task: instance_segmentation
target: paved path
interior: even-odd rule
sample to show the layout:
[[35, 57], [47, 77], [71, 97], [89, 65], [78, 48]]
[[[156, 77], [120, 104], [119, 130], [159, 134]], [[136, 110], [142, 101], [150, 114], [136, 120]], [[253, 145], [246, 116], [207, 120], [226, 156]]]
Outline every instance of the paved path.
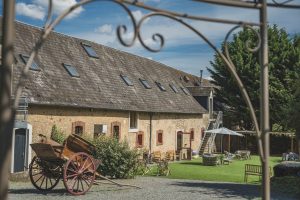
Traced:
[[[107, 184], [94, 185], [86, 195], [74, 197], [68, 194], [61, 183], [52, 191], [50, 193], [46, 194], [40, 192], [33, 187], [30, 182], [12, 182], [10, 185], [9, 196], [9, 200], [67, 200], [121, 200], [161, 200], [159, 199], [168, 200], [195, 200], [218, 199], [259, 199], [259, 190], [258, 186], [232, 183], [220, 183], [201, 181], [183, 180], [149, 177], [140, 177], [130, 180], [119, 180], [117, 181], [126, 184], [133, 184], [142, 187], [141, 189], [126, 187], [120, 187], [105, 183]], [[287, 198], [281, 195], [274, 195], [273, 193], [272, 199], [286, 200], [292, 198]]]

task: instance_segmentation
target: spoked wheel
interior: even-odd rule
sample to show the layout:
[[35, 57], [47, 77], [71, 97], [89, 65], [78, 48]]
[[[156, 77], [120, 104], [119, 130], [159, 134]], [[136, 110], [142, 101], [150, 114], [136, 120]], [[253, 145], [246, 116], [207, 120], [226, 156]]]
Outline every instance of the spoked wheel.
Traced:
[[65, 187], [69, 193], [73, 194], [74, 195], [80, 195], [84, 194], [90, 189], [94, 182], [95, 178], [95, 173], [96, 171], [94, 162], [92, 157], [85, 153], [81, 152], [75, 154], [69, 159], [64, 168], [63, 176], [63, 180]]
[[44, 191], [49, 191], [53, 189], [58, 183], [62, 173], [62, 169], [60, 165], [51, 162], [45, 161], [35, 156], [32, 160], [32, 161], [29, 167], [29, 173], [30, 179], [34, 187], [39, 190]]

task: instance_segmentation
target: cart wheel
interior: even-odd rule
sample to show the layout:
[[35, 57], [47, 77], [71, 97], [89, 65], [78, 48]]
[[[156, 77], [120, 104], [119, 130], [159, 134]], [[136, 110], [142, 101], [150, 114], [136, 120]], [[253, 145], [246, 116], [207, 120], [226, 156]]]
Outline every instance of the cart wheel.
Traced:
[[53, 189], [58, 183], [61, 175], [62, 173], [62, 167], [54, 163], [42, 160], [39, 158], [35, 156], [30, 164], [29, 169], [29, 173], [30, 179], [34, 187], [39, 190], [44, 191], [49, 191]]
[[96, 171], [94, 162], [92, 157], [85, 153], [81, 152], [75, 154], [69, 159], [64, 168], [63, 179], [64, 185], [68, 192], [74, 195], [80, 195], [84, 194], [90, 189], [94, 182], [95, 178], [95, 173]]

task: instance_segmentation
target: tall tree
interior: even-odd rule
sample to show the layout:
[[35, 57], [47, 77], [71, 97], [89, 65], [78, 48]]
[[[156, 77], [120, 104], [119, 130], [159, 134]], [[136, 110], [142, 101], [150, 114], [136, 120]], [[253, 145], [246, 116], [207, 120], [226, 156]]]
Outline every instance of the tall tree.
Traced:
[[[297, 78], [300, 71], [300, 46], [299, 37], [290, 38], [286, 31], [275, 26], [268, 28], [269, 40], [269, 59], [270, 83], [269, 87], [270, 91], [270, 121], [272, 129], [275, 129], [283, 131], [288, 129], [288, 109], [293, 98], [293, 89], [292, 84]], [[237, 125], [244, 129], [251, 130], [253, 126], [249, 113], [249, 111], [235, 82], [227, 70], [219, 56], [215, 55], [214, 60], [211, 62], [212, 68], [207, 70], [212, 74], [213, 82], [219, 87], [216, 91], [216, 99], [224, 105], [225, 123], [229, 126]], [[259, 90], [260, 80], [260, 76], [259, 53], [252, 53], [248, 51], [246, 45], [250, 39], [250, 44], [254, 45], [257, 40], [256, 35], [252, 30], [246, 29], [234, 35], [232, 42], [228, 42], [228, 50], [233, 63], [236, 67], [237, 72], [243, 81], [251, 99], [259, 120], [259, 102], [260, 94]], [[224, 53], [224, 44], [222, 50]]]
[[290, 123], [289, 125], [295, 130], [298, 147], [298, 152], [300, 156], [300, 80], [298, 80], [295, 84], [295, 91], [294, 96], [292, 100], [290, 106], [291, 104], [289, 115]]

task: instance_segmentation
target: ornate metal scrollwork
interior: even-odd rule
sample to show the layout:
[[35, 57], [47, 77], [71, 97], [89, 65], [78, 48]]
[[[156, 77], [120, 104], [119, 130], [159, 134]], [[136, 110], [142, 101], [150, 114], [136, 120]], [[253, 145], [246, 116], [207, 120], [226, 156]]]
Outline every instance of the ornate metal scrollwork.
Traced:
[[276, 1], [278, 0], [273, 0], [271, 1], [275, 3], [273, 4], [280, 5], [285, 5], [289, 3], [295, 1], [293, 0], [288, 0], [281, 2]]
[[251, 26], [242, 24], [243, 25], [240, 25], [236, 26], [229, 30], [229, 31], [226, 36], [224, 40], [224, 48], [226, 57], [230, 62], [233, 66], [234, 65], [230, 57], [230, 55], [228, 49], [228, 40], [230, 35], [236, 30], [240, 28], [250, 29], [250, 30], [254, 32], [257, 38], [257, 40], [255, 46], [253, 47], [250, 46], [251, 42], [253, 45], [253, 41], [249, 40], [248, 39], [245, 43], [246, 48], [248, 51], [253, 53], [258, 51], [261, 45], [261, 38], [259, 34], [257, 29], [256, 29]]

